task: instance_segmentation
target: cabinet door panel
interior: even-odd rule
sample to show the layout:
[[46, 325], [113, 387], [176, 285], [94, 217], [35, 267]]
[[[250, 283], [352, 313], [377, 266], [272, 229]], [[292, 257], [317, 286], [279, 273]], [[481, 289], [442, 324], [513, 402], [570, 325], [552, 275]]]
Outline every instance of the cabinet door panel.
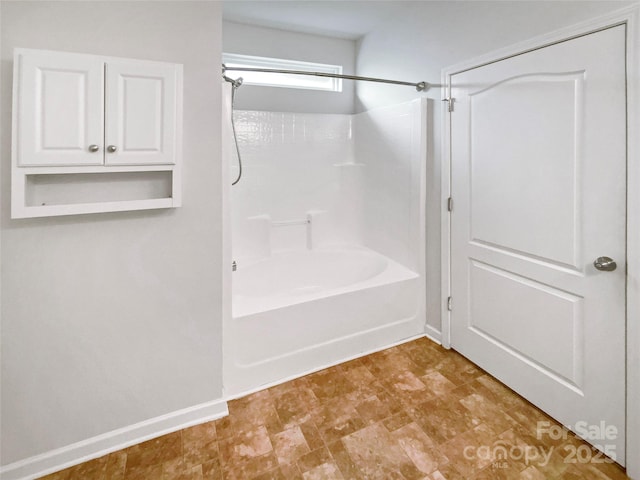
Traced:
[[[101, 165], [103, 161], [103, 124], [104, 64], [102, 59], [54, 52], [42, 52], [16, 56], [16, 61], [20, 62], [16, 81], [18, 90], [17, 108], [20, 113], [17, 124], [18, 162], [20, 166], [81, 165]], [[95, 145], [93, 151], [89, 150], [91, 145]]]
[[115, 152], [107, 147], [105, 163], [111, 165], [175, 164], [176, 146], [176, 131], [177, 67], [170, 65], [137, 64], [126, 62], [109, 62], [107, 66], [106, 117], [106, 145], [115, 147]]

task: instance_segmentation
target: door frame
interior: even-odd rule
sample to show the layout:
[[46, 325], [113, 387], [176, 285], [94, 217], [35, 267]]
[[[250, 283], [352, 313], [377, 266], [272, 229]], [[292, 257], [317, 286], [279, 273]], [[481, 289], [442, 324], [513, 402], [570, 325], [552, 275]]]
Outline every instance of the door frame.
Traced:
[[[627, 72], [627, 250], [626, 323], [626, 467], [628, 476], [640, 480], [640, 132], [640, 19], [640, 5], [632, 5], [605, 15], [536, 37], [442, 69], [442, 101], [450, 97], [450, 80], [452, 75], [580, 36], [622, 24], [626, 24]], [[451, 190], [451, 136], [448, 108], [442, 108], [441, 199], [441, 297], [442, 345], [446, 348], [451, 348], [451, 317], [447, 301], [451, 291], [451, 229], [450, 214], [447, 208]]]

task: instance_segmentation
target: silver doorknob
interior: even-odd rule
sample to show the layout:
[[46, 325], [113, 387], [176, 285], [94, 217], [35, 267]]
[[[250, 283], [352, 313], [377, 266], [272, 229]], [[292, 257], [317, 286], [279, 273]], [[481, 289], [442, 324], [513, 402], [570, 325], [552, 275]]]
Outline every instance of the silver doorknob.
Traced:
[[114, 145], [110, 145], [107, 147], [107, 151], [110, 153], [113, 153], [117, 151], [117, 147]]
[[604, 256], [602, 257], [598, 257], [594, 262], [594, 267], [599, 270], [604, 271], [612, 271], [616, 270], [617, 266], [616, 262], [612, 259], [608, 257]]
[[93, 144], [88, 147], [89, 152], [94, 153], [98, 151], [100, 146]]

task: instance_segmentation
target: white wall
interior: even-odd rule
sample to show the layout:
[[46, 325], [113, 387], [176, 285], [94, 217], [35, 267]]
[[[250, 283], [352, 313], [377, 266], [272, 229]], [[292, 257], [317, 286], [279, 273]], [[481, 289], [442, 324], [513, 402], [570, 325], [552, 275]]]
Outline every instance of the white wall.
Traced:
[[[3, 130], [1, 151], [2, 325], [2, 465], [7, 464], [141, 421], [221, 397], [221, 219], [220, 89], [221, 17], [219, 2], [120, 2], [22, 1], [1, 3], [2, 76], [1, 109]], [[21, 220], [10, 220], [9, 204], [12, 49], [16, 47], [38, 48], [184, 63], [184, 154], [183, 207], [178, 209]]]
[[[342, 65], [344, 74], [354, 74], [356, 41], [300, 33], [224, 21], [223, 26], [223, 51], [229, 53], [262, 56], [329, 64]], [[343, 92], [328, 92], [298, 89], [264, 87], [243, 85], [236, 95], [236, 107], [241, 110], [255, 110], [281, 112], [336, 113], [352, 113], [354, 106], [354, 82], [343, 80]], [[228, 72], [231, 79], [243, 75], [239, 72]]]
[[[359, 75], [439, 83], [442, 68], [472, 57], [626, 6], [632, 2], [604, 1], [555, 1], [439, 1], [417, 2], [405, 11], [359, 41], [356, 70]], [[374, 107], [407, 101], [422, 95], [435, 99], [433, 115], [429, 120], [433, 133], [427, 169], [427, 323], [440, 331], [440, 307], [443, 300], [440, 290], [440, 217], [442, 209], [440, 202], [440, 149], [441, 93], [439, 88], [433, 88], [424, 94], [418, 93], [411, 88], [358, 82], [356, 89], [356, 111], [365, 111]]]

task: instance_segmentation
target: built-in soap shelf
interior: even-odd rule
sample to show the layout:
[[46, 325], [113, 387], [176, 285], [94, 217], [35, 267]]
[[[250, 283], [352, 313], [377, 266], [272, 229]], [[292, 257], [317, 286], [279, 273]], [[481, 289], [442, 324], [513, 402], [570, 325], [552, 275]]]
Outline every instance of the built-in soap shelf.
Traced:
[[307, 217], [303, 219], [286, 220], [278, 221], [271, 221], [271, 225], [275, 227], [289, 226], [302, 225], [310, 224], [311, 222], [311, 218], [308, 214]]
[[312, 249], [317, 248], [326, 242], [327, 232], [330, 228], [330, 219], [325, 210], [309, 210], [302, 216], [294, 218], [273, 220], [269, 214], [264, 214], [247, 217], [245, 225], [246, 232], [251, 240], [251, 250], [254, 257], [269, 257], [274, 251], [290, 249]]
[[332, 165], [335, 167], [363, 167], [366, 165], [363, 163], [337, 163]]

